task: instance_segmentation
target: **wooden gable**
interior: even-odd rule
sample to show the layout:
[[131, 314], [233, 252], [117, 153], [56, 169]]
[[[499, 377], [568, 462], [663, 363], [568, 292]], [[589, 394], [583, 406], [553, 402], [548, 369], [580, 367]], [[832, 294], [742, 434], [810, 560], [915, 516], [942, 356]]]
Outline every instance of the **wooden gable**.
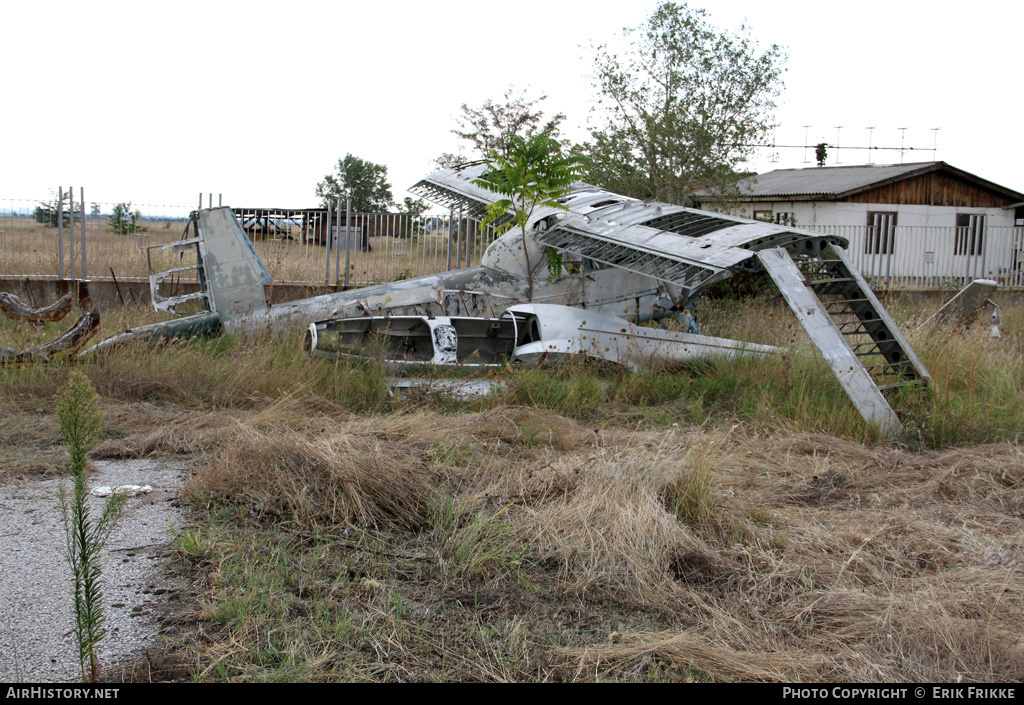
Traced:
[[1016, 202], [1011, 196], [955, 174], [939, 170], [929, 172], [870, 188], [835, 199], [843, 202], [906, 205], [949, 206], [958, 207], [1002, 207]]

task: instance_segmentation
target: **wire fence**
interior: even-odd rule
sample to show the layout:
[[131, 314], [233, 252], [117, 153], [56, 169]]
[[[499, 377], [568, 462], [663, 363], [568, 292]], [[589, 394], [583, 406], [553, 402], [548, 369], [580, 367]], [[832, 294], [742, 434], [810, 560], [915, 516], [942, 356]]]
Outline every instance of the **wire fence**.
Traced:
[[148, 277], [147, 247], [180, 237], [190, 212], [188, 207], [160, 205], [137, 206], [130, 204], [89, 203], [83, 211], [80, 202], [65, 198], [64, 202], [15, 199], [0, 199], [0, 276], [66, 279], [143, 279]]
[[[235, 214], [275, 282], [358, 286], [424, 276], [478, 264], [484, 251], [497, 234], [456, 210], [441, 214], [375, 213], [345, 213], [339, 201], [326, 208], [290, 210], [236, 207]], [[183, 267], [182, 254], [159, 246], [182, 238], [193, 206], [85, 202], [81, 190], [60, 191], [51, 200], [0, 199], [0, 277], [145, 281], [150, 274]], [[1005, 287], [1024, 287], [1024, 228], [972, 224], [964, 227], [870, 226], [818, 226], [811, 229], [849, 239], [849, 257], [875, 289], [960, 288], [975, 279], [991, 279]]]
[[[333, 207], [295, 210], [266, 209], [237, 209], [235, 214], [275, 282], [358, 286], [417, 277], [479, 264], [482, 254], [498, 233], [455, 211], [444, 214], [377, 213], [346, 213]], [[182, 239], [193, 206], [182, 206], [87, 202], [84, 210], [78, 193], [71, 199], [63, 192], [49, 202], [20, 199], [0, 199], [0, 276], [51, 279], [147, 280], [150, 273], [185, 267], [181, 253], [160, 246]]]

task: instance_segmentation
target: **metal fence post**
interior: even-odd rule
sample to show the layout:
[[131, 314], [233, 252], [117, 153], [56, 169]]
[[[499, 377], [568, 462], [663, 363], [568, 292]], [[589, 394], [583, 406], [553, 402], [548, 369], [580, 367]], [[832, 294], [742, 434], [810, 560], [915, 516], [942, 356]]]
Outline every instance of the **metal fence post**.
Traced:
[[345, 231], [346, 253], [346, 269], [344, 277], [344, 287], [348, 288], [350, 281], [351, 240], [351, 226], [352, 222], [351, 211], [351, 199], [349, 195], [346, 199], [346, 226]]
[[[70, 272], [70, 277], [73, 281], [76, 279], [75, 256], [75, 240], [73, 228], [73, 221], [72, 223], [72, 227], [69, 239]], [[62, 224], [63, 221], [62, 214], [59, 219]], [[63, 200], [61, 196], [61, 209]]]
[[451, 205], [449, 215], [449, 223], [447, 243], [447, 271], [452, 271], [452, 242], [454, 237], [455, 219], [455, 213], [454, 206]]
[[59, 186], [57, 212], [58, 226], [58, 246], [59, 268], [59, 276], [62, 281], [64, 278], [63, 243], [64, 240], [63, 233], [62, 205], [63, 199], [63, 188]]
[[325, 260], [325, 284], [330, 284], [329, 275], [331, 245], [333, 237], [332, 226], [332, 205], [329, 199], [327, 201], [327, 217], [324, 226], [326, 231], [324, 234], [327, 250]]
[[[81, 235], [81, 273], [83, 281], [87, 279], [86, 268], [86, 237], [85, 232], [84, 191], [84, 187], [80, 187], [80, 205], [82, 212], [82, 217], [80, 221], [81, 225], [80, 231]], [[74, 233], [74, 226], [73, 219], [74, 215], [72, 210], [72, 238]]]
[[[340, 246], [339, 248], [340, 243], [336, 241], [335, 244], [335, 275], [334, 280], [335, 286], [340, 279]], [[340, 214], [341, 208], [341, 199], [339, 195], [337, 202], [337, 207], [335, 219], [336, 225], [337, 237], [341, 238], [341, 218]]]
[[981, 274], [980, 278], [988, 278], [988, 273], [986, 270], [987, 248], [990, 244], [991, 231], [988, 222], [988, 218], [986, 218], [982, 237], [980, 242], [981, 268]]

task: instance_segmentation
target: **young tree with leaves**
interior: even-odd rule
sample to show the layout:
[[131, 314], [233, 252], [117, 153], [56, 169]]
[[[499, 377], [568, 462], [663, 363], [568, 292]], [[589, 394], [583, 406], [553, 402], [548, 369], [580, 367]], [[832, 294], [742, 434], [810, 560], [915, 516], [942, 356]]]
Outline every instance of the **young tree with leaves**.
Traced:
[[488, 214], [483, 222], [484, 226], [511, 211], [513, 218], [508, 227], [516, 226], [520, 228], [527, 273], [528, 299], [533, 299], [533, 268], [530, 261], [526, 226], [538, 207], [543, 206], [567, 210], [557, 199], [565, 195], [574, 181], [578, 179], [583, 169], [583, 161], [576, 155], [563, 155], [559, 141], [546, 132], [531, 136], [510, 135], [507, 140], [507, 155], [491, 148], [488, 155], [493, 167], [473, 183], [504, 197], [488, 206]]
[[98, 408], [98, 397], [83, 372], [74, 372], [56, 402], [61, 434], [69, 448], [73, 486], [70, 496], [63, 482], [59, 486], [58, 495], [65, 532], [64, 556], [72, 572], [74, 587], [74, 632], [78, 646], [78, 655], [83, 681], [95, 682], [101, 673], [97, 655], [98, 644], [107, 634], [103, 601], [100, 553], [120, 517], [127, 501], [123, 492], [116, 492], [106, 501], [98, 520], [91, 519], [88, 501], [87, 474], [87, 454], [99, 437], [102, 415]]
[[603, 119], [581, 151], [590, 159], [586, 179], [610, 190], [640, 198], [651, 198], [679, 205], [688, 205], [694, 192], [705, 188], [725, 195], [734, 190], [739, 165], [749, 157], [755, 145], [766, 138], [776, 100], [781, 91], [784, 53], [776, 44], [761, 52], [743, 25], [738, 32], [722, 31], [710, 24], [705, 11], [664, 1], [641, 27], [624, 30], [635, 37], [627, 55], [621, 58], [608, 52], [606, 45], [597, 47], [594, 82], [600, 93], [598, 106]]
[[388, 211], [393, 206], [393, 197], [390, 183], [387, 178], [387, 167], [360, 159], [348, 153], [344, 158], [338, 161], [334, 174], [329, 174], [316, 186], [316, 196], [320, 198], [322, 207], [340, 197], [350, 199], [353, 212], [371, 213]]

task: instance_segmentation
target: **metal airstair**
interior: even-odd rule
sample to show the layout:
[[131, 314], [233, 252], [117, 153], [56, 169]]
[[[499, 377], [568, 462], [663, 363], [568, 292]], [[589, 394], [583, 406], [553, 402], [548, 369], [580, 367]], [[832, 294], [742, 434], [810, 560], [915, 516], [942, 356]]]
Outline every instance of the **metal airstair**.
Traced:
[[882, 392], [919, 381], [931, 382], [930, 376], [865, 280], [839, 248], [830, 245], [823, 248], [820, 258], [795, 258], [784, 248], [774, 248], [758, 252], [759, 258], [864, 419], [877, 426], [890, 436], [902, 431], [902, 424]]

